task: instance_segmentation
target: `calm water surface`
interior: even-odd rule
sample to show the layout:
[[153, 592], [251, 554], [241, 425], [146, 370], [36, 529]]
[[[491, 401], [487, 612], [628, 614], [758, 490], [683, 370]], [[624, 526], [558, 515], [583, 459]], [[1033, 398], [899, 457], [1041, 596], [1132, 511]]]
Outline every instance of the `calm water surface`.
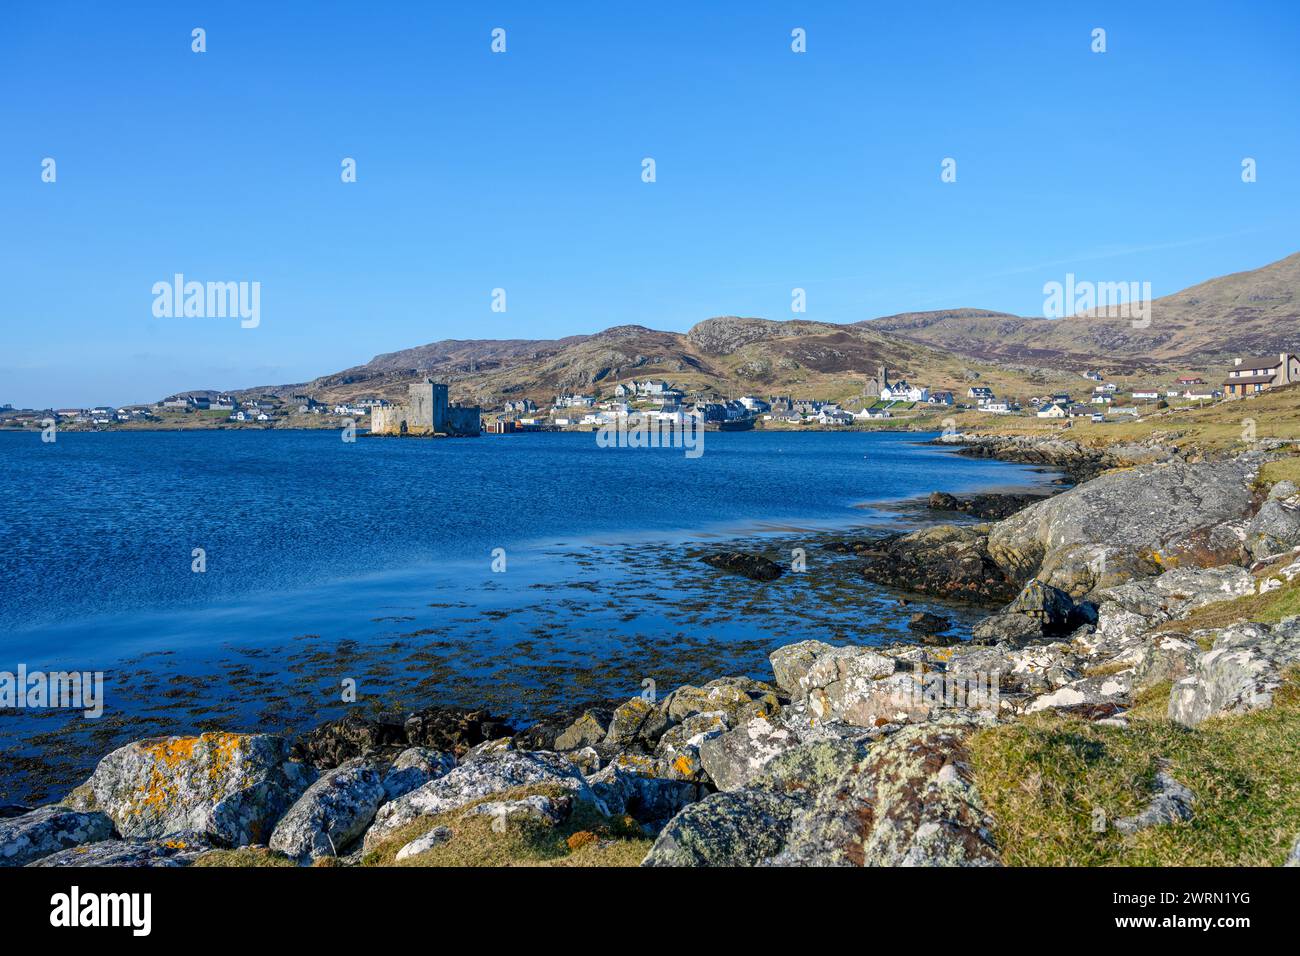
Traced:
[[[106, 716], [96, 722], [56, 712], [0, 712], [0, 800], [44, 796], [77, 779], [111, 746], [146, 734], [206, 728], [292, 730], [344, 712], [338, 689], [345, 678], [357, 681], [360, 705], [376, 710], [438, 702], [488, 706], [518, 721], [574, 700], [635, 694], [647, 676], [664, 688], [734, 672], [769, 677], [765, 656], [775, 646], [808, 637], [843, 643], [905, 638], [906, 610], [855, 574], [855, 562], [820, 550], [828, 532], [886, 528], [916, 517], [887, 504], [938, 490], [954, 493], [1045, 483], [1049, 477], [1025, 467], [971, 458], [919, 444], [930, 435], [872, 433], [707, 433], [704, 456], [688, 460], [680, 449], [599, 449], [591, 434], [537, 434], [458, 440], [339, 439], [338, 432], [222, 431], [63, 434], [50, 445], [31, 432], [0, 435], [0, 670], [43, 667], [106, 670]], [[712, 571], [698, 561], [710, 549], [739, 542], [787, 563], [795, 547], [806, 551], [809, 570], [764, 586]], [[969, 610], [939, 607], [961, 634], [974, 619]], [[206, 554], [206, 572], [192, 571], [196, 547]], [[504, 554], [505, 572], [493, 572], [493, 554]]]

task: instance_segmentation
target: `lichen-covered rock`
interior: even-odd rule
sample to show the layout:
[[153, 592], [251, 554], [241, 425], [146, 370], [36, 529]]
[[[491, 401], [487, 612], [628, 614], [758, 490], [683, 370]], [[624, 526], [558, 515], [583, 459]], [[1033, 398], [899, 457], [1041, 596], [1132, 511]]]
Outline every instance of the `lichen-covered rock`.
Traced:
[[786, 847], [770, 861], [777, 865], [880, 866], [984, 866], [1000, 864], [992, 833], [993, 821], [984, 809], [970, 777], [966, 739], [974, 724], [963, 719], [946, 719], [902, 729], [872, 745], [865, 758], [833, 785], [820, 790], [811, 810], [798, 815], [788, 835]]
[[29, 864], [33, 867], [110, 867], [129, 868], [152, 867], [186, 867], [215, 847], [205, 834], [181, 833], [154, 840], [138, 839], [116, 840], [112, 839], [67, 849]]
[[1097, 590], [1119, 586], [1130, 580], [1161, 573], [1164, 569], [1154, 557], [1140, 549], [1099, 544], [1079, 542], [1066, 544], [1049, 551], [1045, 556], [1036, 574], [1037, 580], [1063, 590], [1074, 598], [1081, 598]]
[[1136, 663], [1149, 639], [1149, 632], [1161, 624], [1184, 617], [1198, 608], [1254, 593], [1255, 581], [1242, 567], [1225, 566], [1205, 569], [1181, 568], [1168, 571], [1155, 577], [1137, 580], [1093, 594], [1091, 598], [1097, 605], [1097, 623], [1093, 633], [1083, 639], [1091, 657], [1103, 660], [1115, 660]]
[[646, 775], [616, 764], [612, 764], [587, 779], [594, 793], [611, 814], [630, 816], [655, 831], [684, 808], [702, 798], [706, 792], [702, 784]]
[[775, 713], [781, 706], [775, 687], [744, 677], [729, 677], [712, 680], [701, 687], [689, 685], [678, 688], [665, 697], [661, 706], [671, 722], [676, 723], [698, 714], [720, 712], [734, 725], [755, 716]]
[[704, 769], [717, 788], [724, 791], [740, 789], [750, 783], [772, 758], [799, 744], [798, 738], [791, 730], [762, 716], [757, 716], [732, 730], [706, 740], [700, 745], [699, 752]]
[[1168, 708], [1169, 719], [1193, 727], [1212, 716], [1243, 713], [1259, 708], [1271, 706], [1274, 691], [1281, 685], [1283, 672], [1289, 667], [1300, 663], [1300, 618], [1289, 618], [1274, 626], [1250, 623], [1234, 625], [1222, 630], [1209, 651], [1198, 656], [1193, 672], [1173, 685]]
[[567, 819], [572, 809], [572, 800], [567, 797], [552, 798], [544, 795], [531, 795], [516, 800], [496, 801], [488, 801], [474, 805], [466, 814], [492, 817], [495, 826], [503, 826], [510, 821], [525, 820], [540, 823], [546, 826], [555, 826]]
[[616, 747], [625, 747], [636, 742], [652, 747], [659, 738], [674, 722], [662, 706], [638, 695], [617, 707], [614, 711], [604, 743]]
[[1278, 499], [1269, 498], [1245, 528], [1245, 546], [1255, 560], [1286, 552], [1300, 543], [1300, 509], [1288, 506]]
[[[910, 672], [891, 673], [886, 676], [872, 677], [868, 668], [860, 668], [854, 659], [841, 659], [842, 675], [812, 688], [807, 699], [809, 712], [818, 720], [866, 728], [886, 724], [928, 719], [934, 706], [934, 700], [927, 698], [924, 680]], [[814, 673], [809, 682], [819, 683], [819, 677]]]
[[1028, 580], [1038, 572], [1046, 557], [1057, 548], [1082, 544], [1109, 545], [1151, 552], [1155, 559], [1199, 566], [1222, 564], [1222, 555], [1198, 552], [1193, 533], [1248, 515], [1253, 506], [1252, 465], [1244, 457], [1216, 462], [1189, 463], [1178, 460], [1107, 472], [1066, 492], [1033, 505], [991, 527], [987, 543], [988, 554], [1004, 573], [1015, 580]]
[[1051, 709], [1089, 719], [1097, 719], [1111, 717], [1129, 706], [1132, 688], [1129, 672], [1120, 672], [1114, 674], [1077, 680], [1036, 698], [1025, 707], [1025, 713]]
[[384, 776], [383, 783], [386, 799], [391, 800], [406, 794], [427, 782], [442, 776], [454, 769], [457, 762], [453, 754], [422, 747], [410, 747], [399, 753]]
[[[1046, 644], [1038, 643], [1019, 648], [963, 646], [952, 649], [942, 663], [945, 678], [971, 691], [983, 691], [991, 697], [995, 683], [1000, 699], [1012, 695], [1037, 695], [1051, 691], [1080, 679], [1084, 662], [1072, 649], [1073, 645], [1064, 641]], [[978, 701], [981, 710], [995, 710], [994, 701]]]
[[1013, 647], [1020, 647], [1044, 637], [1041, 624], [1032, 618], [1018, 614], [999, 613], [989, 616], [972, 627], [972, 643], [983, 646], [1003, 644]]
[[1143, 690], [1167, 681], [1175, 682], [1188, 675], [1195, 666], [1200, 650], [1198, 643], [1190, 637], [1173, 633], [1156, 634], [1141, 648], [1133, 669], [1131, 681], [1134, 690]]
[[0, 821], [0, 866], [23, 866], [66, 849], [110, 839], [113, 831], [113, 822], [104, 813], [76, 811], [63, 806], [47, 806]]
[[577, 767], [566, 756], [546, 751], [506, 751], [498, 753], [485, 754], [472, 761], [463, 763], [444, 776], [429, 782], [409, 793], [380, 807], [374, 822], [365, 835], [365, 847], [368, 851], [394, 830], [422, 816], [431, 816], [457, 809], [482, 798], [526, 785], [555, 784], [571, 790], [575, 800], [596, 802], [595, 796]]
[[425, 834], [411, 841], [398, 850], [394, 860], [401, 861], [428, 851], [451, 840], [453, 835], [452, 831], [446, 826], [436, 826]]
[[383, 781], [375, 766], [358, 759], [326, 772], [308, 788], [277, 823], [268, 847], [302, 863], [337, 855], [363, 833], [386, 797]]
[[561, 751], [575, 750], [601, 743], [607, 737], [613, 711], [588, 709], [556, 738], [554, 749]]
[[565, 752], [567, 757], [579, 770], [585, 777], [599, 770], [605, 764], [605, 760], [595, 747], [585, 747], [580, 749]]
[[706, 781], [708, 777], [700, 753], [700, 748], [705, 741], [718, 737], [730, 729], [731, 724], [726, 714], [721, 711], [693, 714], [663, 734], [657, 743], [654, 753], [659, 775], [672, 779], [700, 782]]
[[[600, 743], [605, 737], [613, 711], [620, 701], [614, 700], [593, 700], [566, 706], [543, 716], [526, 729], [514, 735], [513, 740], [517, 749], [530, 750], [569, 750]], [[601, 729], [598, 734], [595, 729], [598, 725]]]
[[289, 760], [289, 748], [285, 738], [264, 734], [207, 733], [196, 737], [156, 738], [134, 742], [112, 752], [102, 760], [89, 780], [98, 806], [112, 819], [118, 833], [125, 837], [157, 838], [185, 830], [205, 833], [218, 842], [234, 847], [267, 841], [278, 819], [309, 785], [315, 774], [306, 766]]
[[803, 680], [819, 656], [833, 650], [833, 646], [817, 640], [807, 640], [783, 646], [770, 653], [769, 658], [778, 687], [793, 696], [803, 696], [808, 690]]
[[713, 794], [687, 807], [675, 816], [659, 834], [643, 862], [642, 866], [753, 866], [770, 859], [784, 846], [800, 804], [796, 799], [775, 791], [749, 789]]
[[501, 737], [481, 742], [472, 747], [459, 757], [457, 763], [462, 765], [473, 762], [485, 756], [489, 756], [510, 751], [536, 748], [526, 748], [518, 746], [514, 737]]
[[862, 735], [854, 738], [817, 740], [786, 750], [769, 760], [751, 781], [752, 787], [768, 790], [798, 799], [810, 807], [820, 791], [835, 784], [847, 773], [851, 772], [866, 756], [875, 735]]

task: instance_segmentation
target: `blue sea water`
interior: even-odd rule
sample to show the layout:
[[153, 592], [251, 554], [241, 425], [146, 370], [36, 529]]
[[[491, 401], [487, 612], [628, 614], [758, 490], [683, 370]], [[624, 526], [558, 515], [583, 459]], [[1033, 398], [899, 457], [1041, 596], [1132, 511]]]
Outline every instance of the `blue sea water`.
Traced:
[[[701, 681], [730, 672], [766, 676], [767, 651], [791, 640], [870, 641], [907, 636], [893, 600], [816, 545], [828, 532], [888, 526], [914, 519], [889, 504], [940, 490], [953, 493], [1044, 484], [1049, 477], [1026, 467], [956, 455], [916, 434], [845, 432], [707, 433], [703, 456], [688, 459], [681, 449], [601, 449], [590, 434], [530, 434], [455, 440], [368, 439], [347, 443], [334, 431], [65, 432], [49, 445], [33, 433], [0, 433], [0, 670], [45, 667], [108, 671], [107, 706], [117, 728], [63, 754], [59, 777], [83, 772], [107, 742], [219, 723], [232, 729], [290, 729], [343, 712], [336, 687], [345, 676], [359, 680], [363, 704], [487, 703], [510, 718], [526, 718], [572, 696], [631, 696], [643, 675], [686, 680], [706, 661], [720, 671], [695, 675]], [[698, 561], [702, 552], [739, 541], [782, 557], [806, 545], [810, 570], [764, 586], [714, 571]], [[1, 740], [16, 754], [52, 724], [9, 714]], [[0, 779], [0, 796], [30, 794], [33, 783]], [[974, 620], [968, 610], [947, 608], [960, 630]], [[194, 572], [194, 549], [203, 549], [207, 570]]]

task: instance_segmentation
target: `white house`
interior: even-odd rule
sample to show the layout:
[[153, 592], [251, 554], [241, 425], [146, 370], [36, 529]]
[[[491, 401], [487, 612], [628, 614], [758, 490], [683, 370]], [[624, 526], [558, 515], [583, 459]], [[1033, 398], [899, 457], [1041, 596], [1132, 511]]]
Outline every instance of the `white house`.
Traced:
[[892, 417], [888, 411], [883, 409], [865, 408], [855, 413], [852, 416], [855, 421], [880, 420]]
[[882, 401], [903, 401], [918, 402], [929, 401], [929, 389], [914, 387], [904, 380], [884, 386], [880, 390], [879, 396]]
[[1144, 388], [1140, 389], [1135, 389], [1132, 393], [1132, 398], [1145, 400], [1152, 399], [1158, 399], [1162, 396], [1158, 389], [1150, 388]]
[[976, 399], [981, 405], [989, 401], [993, 401], [995, 397], [991, 388], [986, 386], [973, 386], [968, 389], [967, 398]]
[[1058, 403], [1053, 403], [1044, 407], [1037, 413], [1037, 417], [1042, 418], [1060, 419], [1068, 417], [1068, 406]]
[[853, 415], [833, 405], [825, 405], [819, 412], [817, 418], [818, 423], [824, 425], [843, 425], [852, 424], [854, 419]]

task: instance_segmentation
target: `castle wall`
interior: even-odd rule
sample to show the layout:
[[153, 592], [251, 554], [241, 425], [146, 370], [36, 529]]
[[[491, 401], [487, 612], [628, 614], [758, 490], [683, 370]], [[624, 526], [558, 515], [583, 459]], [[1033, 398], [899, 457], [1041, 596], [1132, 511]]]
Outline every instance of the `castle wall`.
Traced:
[[449, 406], [446, 411], [446, 433], [454, 435], [469, 436], [476, 436], [480, 434], [481, 428], [480, 408], [476, 406], [469, 407]]
[[404, 404], [372, 408], [370, 434], [383, 435], [428, 435], [439, 434], [462, 435], [480, 435], [480, 408], [449, 405], [447, 385], [427, 382], [409, 385], [409, 401]]

